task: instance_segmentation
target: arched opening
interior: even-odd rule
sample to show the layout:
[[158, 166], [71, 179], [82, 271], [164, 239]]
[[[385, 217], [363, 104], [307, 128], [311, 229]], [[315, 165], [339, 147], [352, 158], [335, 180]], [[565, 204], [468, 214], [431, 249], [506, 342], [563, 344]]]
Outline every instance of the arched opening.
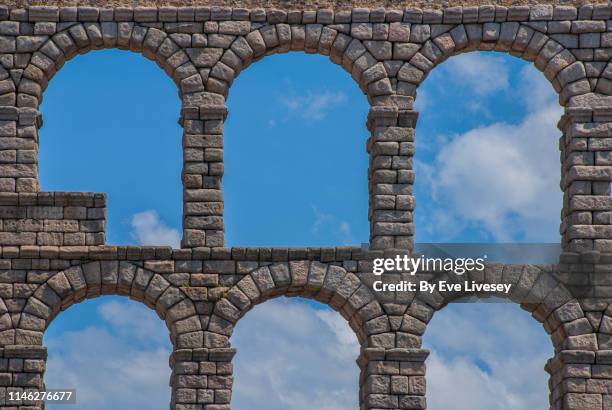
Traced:
[[[170, 398], [168, 358], [172, 350], [167, 327], [154, 311], [141, 304], [123, 297], [105, 296], [76, 304], [58, 315], [49, 326], [44, 335], [44, 344], [48, 349], [47, 367], [44, 380], [47, 389], [76, 389], [77, 407], [85, 405], [90, 410], [143, 408], [152, 409], [167, 409]], [[60, 410], [64, 405], [46, 404], [45, 408]]]
[[180, 110], [180, 102], [175, 84], [155, 63], [137, 54], [114, 49], [89, 52], [68, 62], [53, 78], [44, 94], [44, 100], [41, 107], [45, 123], [40, 132], [40, 170], [41, 188], [45, 191], [107, 192], [106, 243], [118, 244], [166, 245], [179, 246], [182, 209], [181, 176], [181, 129], [177, 122]]
[[237, 353], [233, 361], [235, 378], [232, 399], [232, 409], [242, 410], [263, 408], [272, 410], [279, 409], [304, 410], [313, 408], [329, 410], [352, 410], [358, 407], [359, 369], [355, 361], [359, 353], [359, 343], [354, 332], [342, 316], [325, 305], [306, 299], [283, 298], [268, 301], [257, 306], [239, 321], [231, 339], [233, 346], [237, 348]]
[[558, 141], [560, 133], [556, 125], [562, 113], [556, 93], [543, 75], [527, 62], [504, 54], [475, 52], [453, 57], [435, 69], [419, 89], [416, 105], [420, 115], [416, 131], [415, 180], [414, 187], [417, 205], [415, 211], [415, 235], [417, 242], [536, 242], [559, 243], [559, 216], [562, 205], [562, 194], [559, 187], [560, 174]]
[[357, 244], [367, 242], [369, 235], [367, 208], [368, 201], [367, 176], [368, 159], [365, 144], [368, 132], [364, 125], [368, 110], [368, 102], [363, 93], [346, 72], [323, 56], [290, 53], [269, 56], [251, 66], [240, 75], [229, 92], [228, 111], [224, 135], [225, 157], [224, 189], [226, 241], [228, 245], [275, 246], [313, 246]]
[[427, 399], [428, 409], [481, 410], [487, 409], [510, 410], [548, 408], [548, 376], [543, 366], [553, 354], [550, 338], [539, 323], [513, 303], [452, 303], [435, 314], [424, 336], [424, 344], [431, 352], [427, 362]]
[[[557, 95], [547, 79], [528, 62], [500, 53], [473, 52], [452, 57], [434, 70], [419, 89], [415, 105], [420, 114], [416, 134], [415, 177], [415, 237], [417, 242], [452, 243], [545, 243], [560, 244], [559, 228], [562, 193], [559, 187], [560, 175], [558, 140], [561, 134], [556, 126], [562, 112]], [[548, 408], [547, 374], [544, 369], [547, 360], [554, 356], [553, 345], [543, 326], [513, 303], [474, 303], [473, 297], [470, 303], [450, 303], [435, 314], [425, 333], [423, 347], [433, 351], [427, 361], [427, 400], [429, 409], [499, 409]], [[506, 258], [500, 262], [517, 264], [534, 262]], [[556, 263], [558, 252], [553, 260], [540, 260], [536, 263]], [[488, 302], [503, 302], [500, 298]]]

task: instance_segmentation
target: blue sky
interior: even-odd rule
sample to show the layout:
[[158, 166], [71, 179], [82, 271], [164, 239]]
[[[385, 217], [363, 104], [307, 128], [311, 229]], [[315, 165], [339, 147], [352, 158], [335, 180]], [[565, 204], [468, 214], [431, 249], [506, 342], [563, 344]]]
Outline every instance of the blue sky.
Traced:
[[180, 179], [182, 163], [181, 142], [181, 128], [177, 123], [180, 111], [180, 99], [173, 81], [152, 62], [135, 53], [116, 50], [102, 50], [81, 55], [66, 64], [51, 82], [44, 96], [41, 108], [44, 124], [39, 134], [40, 146], [39, 162], [41, 186], [44, 191], [83, 191], [106, 192], [108, 196], [108, 224], [107, 243], [134, 243], [130, 233], [130, 221], [133, 214], [153, 208], [168, 225], [181, 227], [181, 188]]
[[[359, 244], [368, 240], [367, 206], [366, 99], [348, 74], [322, 56], [295, 53], [267, 57], [248, 68], [231, 87], [225, 133], [225, 172], [224, 181], [226, 244], [303, 246]], [[436, 69], [419, 90], [415, 194], [417, 199], [416, 238], [422, 242], [558, 242], [560, 200], [556, 121], [561, 113], [551, 87], [536, 69], [515, 58], [495, 53], [473, 53], [452, 58]], [[40, 133], [40, 176], [43, 190], [108, 192], [107, 242], [117, 244], [179, 244], [181, 224], [181, 128], [177, 125], [180, 103], [174, 83], [153, 63], [134, 53], [106, 50], [84, 54], [67, 63], [49, 84], [42, 107], [44, 125]], [[358, 368], [353, 364], [358, 348], [353, 333], [339, 315], [316, 303], [279, 299], [258, 306], [240, 322], [231, 343], [238, 348], [233, 409], [306, 409], [314, 399], [320, 409], [356, 409]], [[425, 347], [432, 349], [428, 390], [429, 408], [464, 410], [546, 408], [547, 392], [543, 365], [552, 352], [545, 332], [528, 314], [511, 304], [456, 304], [435, 315], [425, 337]], [[164, 323], [142, 305], [117, 297], [102, 297], [72, 307], [53, 322], [44, 338], [50, 354], [46, 383], [51, 388], [77, 387], [79, 400], [88, 400], [93, 410], [109, 408], [128, 409], [137, 399], [153, 410], [166, 408], [169, 399], [167, 357], [170, 347]], [[156, 392], [132, 398], [134, 390]], [[511, 334], [498, 323], [513, 323]]]

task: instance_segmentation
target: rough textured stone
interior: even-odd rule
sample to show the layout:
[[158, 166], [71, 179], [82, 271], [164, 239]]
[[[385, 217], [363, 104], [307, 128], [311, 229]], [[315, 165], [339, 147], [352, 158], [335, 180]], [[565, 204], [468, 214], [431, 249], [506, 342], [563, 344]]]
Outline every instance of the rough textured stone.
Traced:
[[[610, 115], [612, 84], [610, 6], [604, 3], [577, 8], [572, 5], [455, 2], [451, 8], [436, 0], [424, 11], [407, 2], [390, 4], [353, 2], [351, 10], [334, 7], [314, 9], [294, 2], [288, 11], [286, 3], [249, 1], [234, 4], [243, 7], [148, 5], [98, 8], [92, 5], [73, 7], [0, 8], [0, 212], [0, 368], [0, 383], [10, 387], [29, 386], [41, 388], [46, 354], [41, 346], [44, 328], [62, 310], [86, 298], [106, 294], [126, 295], [151, 307], [166, 321], [175, 349], [172, 359], [175, 409], [229, 410], [231, 394], [233, 350], [228, 342], [236, 322], [256, 304], [280, 295], [309, 297], [329, 305], [348, 321], [361, 343], [363, 408], [425, 408], [425, 373], [421, 338], [434, 312], [450, 302], [441, 294], [399, 294], [372, 291], [371, 259], [376, 252], [410, 249], [413, 240], [414, 178], [413, 164], [416, 112], [411, 111], [418, 86], [435, 67], [453, 54], [477, 49], [503, 51], [534, 62], [557, 91], [566, 113], [559, 123], [564, 198], [561, 231], [564, 253], [555, 268], [507, 265], [473, 277], [480, 282], [506, 281], [516, 287], [509, 298], [530, 311], [550, 335], [557, 355], [546, 365], [553, 379], [552, 409], [602, 410], [611, 406], [612, 320], [608, 307], [612, 294], [612, 202], [609, 195], [612, 178], [612, 144]], [[223, 248], [223, 123], [227, 114], [225, 100], [235, 76], [263, 56], [292, 50], [324, 54], [348, 71], [371, 102], [368, 130], [371, 248]], [[181, 122], [184, 132], [184, 230], [182, 248], [105, 245], [105, 197], [100, 194], [39, 192], [37, 159], [40, 116], [37, 110], [49, 80], [71, 57], [103, 46], [130, 49], [156, 61], [177, 84], [182, 101]]]

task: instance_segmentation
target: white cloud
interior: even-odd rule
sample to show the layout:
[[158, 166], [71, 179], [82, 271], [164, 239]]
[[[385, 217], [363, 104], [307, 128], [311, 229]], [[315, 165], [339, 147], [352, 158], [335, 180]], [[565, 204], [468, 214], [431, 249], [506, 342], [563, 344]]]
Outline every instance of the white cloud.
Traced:
[[478, 95], [483, 96], [492, 94], [496, 92], [507, 90], [509, 86], [509, 72], [504, 62], [504, 57], [490, 54], [474, 53], [467, 53], [455, 56], [449, 59], [445, 64], [441, 66], [446, 75], [451, 74], [457, 83], [463, 87]]
[[[170, 389], [168, 385], [170, 374], [168, 362], [170, 347], [168, 332], [164, 322], [152, 311], [143, 305], [128, 301], [122, 302], [111, 301], [100, 304], [96, 317], [90, 319], [98, 324], [77, 330], [61, 332], [56, 338], [50, 337], [45, 342], [50, 352], [45, 377], [46, 386], [51, 389], [76, 389], [78, 407], [90, 410], [103, 410], [110, 409], [125, 410], [137, 408], [158, 409], [167, 409], [170, 401]], [[65, 406], [46, 406], [50, 409], [60, 410]], [[70, 309], [80, 309], [79, 305]]]
[[153, 210], [149, 210], [143, 212], [137, 213], [132, 216], [131, 223], [132, 231], [131, 236], [142, 245], [164, 245], [176, 248], [180, 248], [180, 235], [178, 230], [169, 227], [161, 221], [157, 212]]
[[[278, 298], [258, 306], [240, 321], [231, 340], [238, 352], [234, 360], [235, 376], [232, 408], [236, 410], [308, 410], [314, 408], [328, 410], [352, 410], [357, 408], [359, 370], [355, 362], [359, 352], [359, 345], [353, 332], [339, 314], [306, 301]], [[424, 346], [433, 350], [427, 362], [428, 403], [431, 410], [514, 410], [546, 408], [547, 394], [544, 363], [552, 354], [549, 338], [537, 323], [513, 304], [452, 304], [435, 315], [426, 332]], [[168, 357], [170, 350], [166, 326], [149, 308], [130, 302], [108, 301], [99, 307], [95, 318], [100, 324], [75, 331], [67, 331], [45, 341], [50, 353], [45, 381], [49, 388], [77, 388], [77, 401], [89, 410], [146, 408], [151, 409], [167, 408], [170, 396]]]
[[348, 362], [353, 362], [359, 353], [360, 347], [353, 330], [348, 325], [345, 319], [338, 313], [330, 309], [326, 309], [324, 310], [316, 310], [315, 314], [327, 327], [326, 331], [330, 331], [334, 334], [337, 343], [328, 347], [330, 354], [337, 356], [338, 359]]
[[545, 362], [553, 355], [550, 339], [540, 324], [515, 305], [494, 303], [490, 304], [451, 304], [435, 315], [425, 335], [424, 347], [432, 350], [427, 362], [427, 392], [428, 408], [435, 410], [449, 409], [458, 410], [515, 410], [548, 408], [548, 376], [544, 369]]
[[355, 362], [360, 351], [356, 337], [344, 319], [335, 311], [316, 309], [312, 302], [300, 301], [293, 302], [283, 297], [260, 304], [239, 322], [231, 339], [232, 345], [239, 350], [234, 360], [235, 373], [232, 409], [237, 410], [309, 410], [314, 408], [325, 410], [353, 410], [358, 408], [358, 387], [359, 369]]
[[[558, 97], [552, 86], [539, 70], [530, 65], [526, 65], [520, 72], [520, 78], [521, 80], [517, 89], [520, 102], [526, 107], [528, 111], [536, 112], [550, 108], [555, 108], [559, 113], [559, 117], [562, 112], [562, 108], [558, 104]], [[550, 125], [554, 125], [557, 131], [556, 125], [558, 118]]]
[[321, 120], [325, 118], [328, 111], [334, 106], [341, 105], [347, 101], [347, 97], [345, 93], [341, 91], [324, 90], [316, 93], [309, 92], [304, 96], [292, 96], [280, 98], [281, 103], [289, 110], [296, 113], [305, 120]]
[[[162, 345], [167, 344], [168, 340], [167, 332], [160, 331], [161, 328], [166, 329], [164, 322], [160, 319], [149, 309], [144, 307], [138, 303], [128, 303], [112, 300], [99, 305], [98, 312], [103, 321], [114, 326], [114, 330], [119, 336], [134, 337], [138, 340], [145, 341], [151, 344]], [[137, 326], [133, 326], [136, 322]]]
[[[234, 361], [235, 379], [232, 409], [241, 410], [273, 410], [290, 408], [294, 410], [319, 409], [353, 409], [357, 407], [358, 382], [358, 369], [354, 362], [358, 354], [359, 346], [354, 334], [340, 314], [327, 309], [318, 309], [308, 302], [291, 303], [288, 299], [275, 299], [258, 306], [240, 321], [231, 340], [238, 352]], [[425, 335], [424, 347], [433, 350], [427, 361], [428, 408], [435, 410], [503, 410], [544, 409], [548, 400], [547, 375], [543, 369], [545, 362], [553, 354], [549, 338], [540, 325], [516, 305], [496, 303], [492, 304], [452, 304], [435, 315]]]
[[510, 241], [517, 237], [530, 241], [558, 241], [559, 210], [563, 199], [558, 185], [560, 179], [558, 141], [559, 134], [556, 123], [561, 114], [561, 109], [555, 101], [555, 94], [544, 78], [530, 67], [521, 72], [522, 85], [526, 90], [520, 94], [529, 97], [518, 101], [526, 106], [529, 112], [519, 124], [500, 122], [472, 129], [462, 134], [446, 138], [446, 143], [442, 145], [432, 163], [415, 162], [417, 175], [431, 191], [431, 197], [435, 204], [429, 204], [429, 217], [425, 229], [448, 240], [467, 226], [481, 227], [499, 241]]
[[539, 407], [528, 407], [520, 405], [522, 400], [507, 391], [505, 384], [501, 381], [491, 377], [471, 362], [463, 358], [446, 361], [442, 360], [434, 350], [427, 361], [429, 378], [428, 389], [428, 408], [432, 410], [452, 409], [457, 410], [515, 410]]

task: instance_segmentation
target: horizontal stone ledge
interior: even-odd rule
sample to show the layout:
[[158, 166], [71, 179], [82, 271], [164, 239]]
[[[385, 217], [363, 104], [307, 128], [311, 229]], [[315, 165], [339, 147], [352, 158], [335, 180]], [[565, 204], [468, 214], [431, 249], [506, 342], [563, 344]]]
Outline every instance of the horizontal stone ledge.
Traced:
[[424, 362], [430, 353], [428, 349], [406, 348], [392, 348], [388, 349], [382, 348], [365, 348], [362, 352], [358, 361], [362, 361], [362, 359], [371, 360], [409, 361], [416, 362]]
[[47, 350], [44, 346], [28, 345], [6, 345], [3, 349], [2, 356], [5, 358], [30, 358], [47, 359]]
[[196, 348], [194, 349], [179, 349], [175, 350], [171, 353], [170, 360], [172, 364], [183, 361], [230, 361], [236, 353], [236, 348]]
[[568, 227], [567, 233], [568, 239], [608, 239], [612, 238], [612, 225], [576, 225]]
[[373, 106], [368, 113], [367, 126], [372, 132], [379, 133], [381, 128], [393, 127], [398, 126], [408, 130], [415, 127], [419, 112], [408, 109], [400, 109], [394, 106]]
[[228, 111], [227, 107], [223, 105], [209, 105], [193, 106], [184, 107], [181, 111], [181, 119], [178, 123], [182, 123], [182, 120], [223, 120], [227, 117]]
[[596, 361], [596, 356], [598, 352], [587, 350], [571, 350], [563, 350], [559, 352], [552, 358], [548, 360], [545, 366], [545, 370], [550, 374], [554, 374], [562, 369], [564, 365], [579, 364], [594, 364]]
[[570, 198], [569, 205], [569, 212], [586, 210], [593, 211], [601, 211], [612, 210], [612, 197], [605, 195], [575, 195]]
[[[596, 105], [589, 107], [590, 106], [580, 107], [568, 107], [565, 109], [565, 113], [562, 118], [569, 122], [588, 122], [588, 119], [592, 116], [607, 117], [612, 115], [612, 108], [604, 105]], [[582, 121], [586, 119], [587, 121]]]
[[37, 192], [31, 193], [0, 193], [0, 205], [19, 206], [74, 206], [97, 207], [105, 207], [107, 198], [106, 193], [82, 192]]
[[591, 351], [573, 350], [565, 350], [558, 353], [559, 360], [563, 363], [580, 364], [588, 364], [595, 363], [596, 356], [595, 352]]
[[[370, 22], [374, 23], [400, 21], [415, 23], [451, 24], [502, 21], [533, 21], [572, 20], [589, 18], [603, 20], [610, 19], [610, 6], [606, 4], [597, 4], [586, 7], [577, 7], [573, 5], [554, 5], [550, 4], [526, 5], [513, 5], [508, 1], [503, 5], [472, 5], [447, 7], [441, 2], [432, 2], [430, 8], [405, 7], [418, 3], [411, 1], [406, 1], [394, 8], [376, 7], [376, 3], [357, 2], [357, 5], [370, 5], [374, 7], [335, 7], [333, 2], [322, 2], [318, 7], [294, 2], [286, 3], [279, 1], [266, 2], [259, 0], [246, 0], [237, 2], [241, 7], [222, 7], [206, 4], [195, 7], [142, 6], [130, 7], [131, 3], [119, 0], [120, 7], [110, 8], [84, 7], [60, 7], [48, 5], [33, 5], [21, 11], [15, 18], [25, 21], [34, 22], [47, 21], [51, 22], [70, 21], [126, 21], [149, 22], [161, 21], [168, 22], [216, 21], [229, 20], [280, 23], [320, 23], [325, 24], [355, 22]], [[0, 9], [0, 18], [9, 18], [9, 8], [3, 5]], [[53, 2], [62, 5], [61, 0]]]
[[0, 246], [0, 256], [7, 259], [38, 257], [49, 259], [60, 259], [107, 260], [111, 259], [122, 260], [221, 260], [248, 261], [283, 262], [294, 260], [315, 260], [323, 262], [331, 262], [349, 260], [362, 260], [383, 257], [385, 251], [371, 250], [359, 247], [342, 246], [334, 247], [287, 248], [279, 247], [243, 247], [223, 248], [200, 247], [181, 249], [174, 249], [169, 246], [118, 246], [108, 245], [86, 246], [39, 246], [28, 244], [24, 246]]
[[610, 101], [612, 100], [612, 96], [599, 93], [589, 92], [588, 93], [579, 95], [572, 96], [568, 104], [565, 109], [565, 113], [564, 117], [568, 117], [581, 118], [587, 115], [592, 114], [600, 116], [605, 116], [610, 114]]
[[584, 181], [612, 181], [612, 166], [588, 166], [574, 165], [576, 166], [571, 166], [564, 179], [564, 182], [566, 186], [573, 182], [577, 180]]
[[[398, 249], [387, 248], [378, 250], [343, 246], [319, 248], [271, 248], [261, 247], [243, 248], [245, 247], [223, 248], [198, 247], [183, 249], [174, 249], [169, 246], [117, 246], [107, 245], [85, 246], [70, 246], [32, 245], [28, 244], [20, 246], [14, 245], [0, 246], [0, 259], [52, 259], [81, 261], [85, 263], [91, 261], [117, 260], [142, 262], [147, 261], [186, 261], [190, 260], [211, 261], [221, 261], [275, 263], [283, 263], [293, 261], [317, 261], [325, 263], [352, 261], [358, 262], [362, 261], [368, 262], [376, 258], [392, 258], [398, 255], [410, 254], [410, 250], [404, 248]], [[612, 264], [612, 253], [600, 253], [601, 263]], [[594, 263], [592, 259], [584, 260], [580, 259], [580, 262], [569, 261], [564, 263]], [[489, 262], [495, 265], [495, 260]]]

